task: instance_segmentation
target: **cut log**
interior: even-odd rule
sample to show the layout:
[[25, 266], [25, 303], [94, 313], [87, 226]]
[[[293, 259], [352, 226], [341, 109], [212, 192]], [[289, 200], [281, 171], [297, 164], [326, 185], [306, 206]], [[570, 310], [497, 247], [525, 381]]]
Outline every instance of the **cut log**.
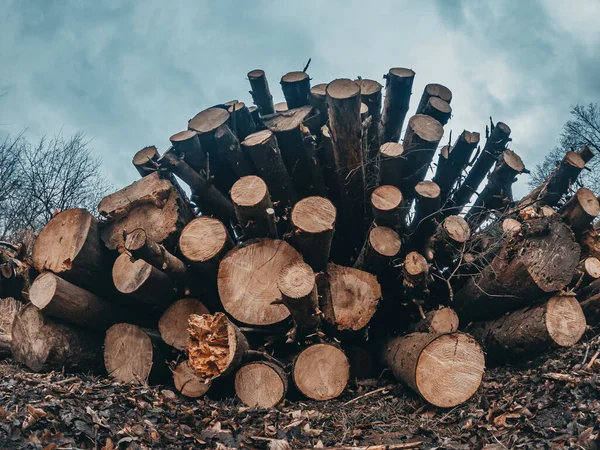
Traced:
[[413, 326], [409, 327], [411, 332], [419, 332], [436, 334], [445, 333], [452, 333], [458, 331], [459, 319], [455, 311], [448, 307], [441, 307], [439, 309], [427, 312], [424, 319], [422, 319]]
[[300, 71], [290, 72], [282, 77], [280, 83], [288, 108], [292, 109], [311, 104], [310, 103], [311, 90], [310, 85], [310, 78], [308, 74]]
[[394, 260], [399, 254], [401, 246], [401, 240], [398, 234], [393, 229], [381, 226], [377, 226], [370, 229], [362, 250], [356, 261], [355, 267], [375, 275], [379, 274], [391, 266]]
[[15, 361], [25, 365], [34, 372], [56, 370], [60, 371], [64, 369], [78, 372], [97, 371], [102, 365], [102, 341], [101, 337], [87, 332], [81, 329], [54, 320], [44, 316], [34, 305], [29, 304], [20, 311], [15, 318], [12, 327], [12, 354]]
[[192, 314], [201, 315], [210, 313], [203, 303], [198, 300], [191, 298], [185, 298], [177, 301], [168, 307], [162, 315], [158, 323], [158, 327], [162, 340], [168, 345], [178, 350], [184, 350], [187, 345], [189, 335], [187, 330], [189, 317]]
[[391, 185], [400, 188], [402, 183], [401, 176], [403, 166], [406, 162], [404, 155], [404, 147], [400, 144], [392, 142], [382, 144], [379, 150], [379, 185]]
[[291, 215], [292, 233], [290, 239], [290, 243], [303, 255], [306, 262], [316, 271], [322, 271], [327, 264], [329, 257], [336, 219], [336, 210], [332, 203], [327, 199], [323, 197], [308, 197], [298, 202], [294, 207]]
[[274, 108], [275, 113], [285, 112], [289, 110], [287, 103], [287, 102], [284, 101], [284, 102], [275, 103]]
[[588, 255], [593, 256], [600, 259], [600, 232], [594, 228], [590, 228], [585, 230], [578, 234], [578, 241], [581, 246], [583, 255]]
[[192, 130], [185, 130], [174, 134], [169, 138], [173, 148], [173, 153], [183, 160], [195, 170], [200, 173], [206, 174], [208, 168], [207, 163], [208, 159], [206, 151], [202, 147], [197, 132]]
[[342, 190], [345, 189], [345, 184], [341, 177], [340, 167], [337, 155], [328, 125], [324, 125], [321, 130], [320, 157], [324, 180], [328, 193], [328, 197], [334, 204], [340, 210], [342, 206]]
[[452, 203], [455, 208], [449, 214], [459, 214], [461, 209], [467, 204], [500, 155], [506, 148], [511, 131], [507, 125], [499, 121], [491, 131], [486, 141], [484, 148], [472, 167], [464, 181], [452, 197]]
[[163, 272], [157, 269], [143, 260], [133, 260], [130, 255], [123, 253], [116, 260], [113, 266], [112, 273], [113, 282], [118, 291], [131, 297], [145, 304], [153, 306], [160, 306], [168, 304], [172, 301], [175, 295], [174, 287], [171, 279]]
[[200, 378], [196, 375], [190, 366], [188, 360], [184, 360], [176, 366], [173, 372], [173, 381], [176, 389], [183, 395], [190, 398], [198, 398], [203, 396], [209, 390], [210, 384], [202, 382]]
[[261, 116], [272, 114], [275, 112], [273, 103], [273, 99], [269, 89], [268, 83], [264, 71], [259, 69], [255, 69], [247, 74], [251, 87], [250, 93], [252, 96], [254, 103], [257, 107]]
[[386, 92], [381, 123], [381, 137], [380, 141], [384, 143], [389, 142], [397, 142], [399, 141], [405, 118], [409, 108], [410, 97], [412, 93], [412, 87], [415, 75], [414, 71], [404, 68], [392, 68], [384, 77], [386, 80]]
[[385, 226], [397, 230], [402, 225], [404, 216], [404, 211], [402, 206], [403, 200], [401, 192], [397, 187], [389, 185], [382, 185], [375, 189], [371, 195], [371, 202], [374, 221], [378, 226]]
[[124, 248], [136, 259], [142, 259], [158, 269], [164, 272], [175, 280], [187, 280], [189, 276], [187, 266], [184, 262], [166, 250], [165, 247], [149, 239], [144, 229], [138, 228], [127, 234], [124, 240]]
[[384, 354], [384, 360], [396, 378], [403, 381], [426, 401], [438, 407], [448, 408], [457, 406], [467, 401], [477, 390], [481, 383], [485, 367], [484, 355], [481, 348], [471, 336], [461, 333], [441, 334], [419, 333], [413, 333], [405, 336], [395, 338], [388, 342]]
[[29, 295], [30, 302], [46, 315], [77, 325], [105, 330], [116, 323], [125, 318], [125, 312], [118, 306], [81, 288], [62, 279], [50, 272], [45, 272], [37, 277], [31, 287]]
[[578, 232], [590, 225], [593, 220], [597, 217], [600, 212], [600, 204], [592, 191], [583, 187], [578, 189], [574, 196], [561, 208], [560, 212], [561, 216], [566, 223], [569, 224], [573, 231]]
[[438, 214], [441, 206], [440, 189], [438, 185], [431, 181], [420, 181], [414, 188], [415, 195], [416, 199], [415, 204], [415, 214], [411, 226], [412, 231], [411, 243], [413, 249], [424, 254], [430, 238], [435, 231], [437, 226], [436, 217]]
[[315, 331], [319, 328], [321, 321], [321, 313], [319, 309], [319, 302], [315, 277], [315, 274], [309, 265], [301, 261], [297, 261], [282, 268], [278, 276], [277, 281], [277, 286], [281, 293], [283, 303], [290, 312], [297, 329], [297, 335], [303, 337]]
[[330, 344], [316, 344], [308, 347], [299, 353], [293, 364], [292, 372], [292, 376], [294, 383], [300, 392], [305, 396], [311, 399], [320, 401], [329, 400], [337, 397], [342, 394], [348, 382], [350, 368], [348, 359], [342, 350], [335, 346]]
[[226, 312], [241, 323], [260, 326], [277, 324], [287, 319], [290, 314], [285, 305], [272, 303], [281, 300], [281, 294], [277, 286], [275, 274], [279, 274], [284, 266], [302, 260], [302, 256], [290, 245], [283, 241], [270, 239], [261, 239], [231, 250], [223, 259], [219, 267], [218, 282], [218, 288], [221, 301]]
[[363, 329], [369, 322], [376, 311], [379, 302], [382, 296], [381, 288], [375, 276], [359, 269], [345, 267], [329, 263], [325, 274], [320, 276], [318, 289], [321, 296], [321, 308], [325, 319], [334, 330], [339, 332], [348, 331], [357, 331]]
[[431, 98], [438, 98], [450, 104], [452, 99], [452, 92], [446, 87], [442, 85], [433, 83], [425, 86], [424, 90], [418, 105], [417, 109], [416, 114], [427, 114], [423, 112]]
[[108, 375], [123, 383], [145, 384], [149, 381], [159, 381], [166, 373], [165, 354], [158, 333], [152, 330], [145, 329], [135, 325], [124, 323], [113, 325], [106, 333], [104, 344], [104, 364]]
[[15, 318], [20, 311], [24, 306], [24, 304], [12, 298], [2, 298], [0, 301], [0, 355], [11, 353], [12, 333], [12, 329]]
[[421, 308], [429, 295], [429, 285], [431, 281], [431, 276], [429, 273], [429, 265], [425, 257], [414, 251], [407, 254], [403, 266], [403, 278], [404, 298]]
[[322, 83], [316, 85], [311, 88], [310, 93], [310, 103], [315, 109], [319, 111], [320, 123], [321, 127], [325, 125], [327, 121], [328, 115], [326, 89], [327, 83]]
[[574, 295], [559, 294], [542, 304], [515, 311], [494, 321], [473, 324], [468, 330], [483, 346], [490, 361], [497, 362], [545, 351], [554, 346], [568, 347], [577, 343], [583, 335], [586, 327], [586, 319], [581, 307]]
[[283, 401], [286, 395], [288, 386], [288, 376], [280, 366], [270, 361], [259, 361], [246, 364], [239, 369], [235, 377], [235, 392], [239, 399], [246, 405], [253, 408], [271, 408]]
[[468, 224], [461, 216], [448, 216], [437, 228], [429, 243], [429, 247], [425, 257], [430, 261], [434, 260], [438, 268], [447, 267], [451, 267], [464, 251], [466, 242], [470, 239], [470, 229]]
[[241, 364], [249, 348], [247, 340], [239, 329], [221, 312], [214, 315], [207, 314], [201, 315], [191, 315], [189, 319], [189, 345], [185, 348], [189, 358], [189, 365], [202, 382], [209, 383], [216, 378], [233, 373]]
[[238, 180], [231, 189], [231, 198], [236, 212], [236, 216], [243, 229], [244, 237], [248, 238], [263, 237], [269, 236], [269, 217], [267, 213], [268, 209], [273, 207], [267, 186], [263, 180], [256, 176], [246, 176]]
[[233, 240], [223, 223], [217, 219], [206, 216], [200, 216], [189, 223], [182, 232], [179, 239], [179, 248], [181, 253], [194, 269], [201, 273], [207, 281], [214, 282], [218, 271], [219, 264], [224, 255], [234, 246]]
[[70, 209], [61, 212], [52, 218], [39, 234], [33, 248], [33, 262], [35, 267], [39, 272], [50, 271], [97, 294], [105, 293], [110, 290], [110, 275], [109, 268], [111, 263], [100, 237], [97, 220], [88, 212], [82, 209]]
[[581, 156], [585, 163], [586, 165], [595, 155], [588, 145], [584, 145], [577, 153]]
[[565, 288], [570, 282], [580, 259], [580, 249], [567, 225], [553, 217], [533, 219], [528, 222], [529, 231], [520, 233], [507, 242], [490, 264], [474, 277], [470, 278], [454, 297], [453, 307], [458, 314], [462, 322], [466, 324], [473, 320], [483, 320], [495, 318], [506, 312], [526, 306], [539, 297]]
[[575, 289], [579, 289], [588, 285], [592, 282], [600, 278], [600, 260], [597, 258], [592, 256], [588, 256], [581, 261], [578, 266], [571, 285], [573, 285]]
[[451, 117], [452, 113], [452, 107], [445, 101], [438, 97], [431, 97], [428, 101], [422, 112], [419, 114], [427, 115], [439, 121], [443, 126], [447, 124]]
[[157, 171], [158, 170], [158, 166], [157, 162], [160, 157], [160, 154], [155, 146], [147, 146], [137, 152], [134, 156], [132, 162], [139, 174], [143, 177]]
[[586, 319], [586, 323], [597, 330], [600, 325], [600, 295], [596, 294], [582, 301], [580, 304], [581, 307]]
[[247, 138], [246, 137], [256, 132], [256, 125], [250, 111], [243, 102], [236, 102], [228, 108], [231, 119], [233, 130], [240, 143]]
[[367, 143], [366, 162], [368, 168], [374, 166], [380, 146], [380, 126], [382, 110], [382, 85], [376, 81], [367, 79], [363, 79], [355, 81], [360, 86], [361, 98], [361, 102], [367, 106], [368, 110], [367, 115], [371, 117], [371, 121], [367, 133]]

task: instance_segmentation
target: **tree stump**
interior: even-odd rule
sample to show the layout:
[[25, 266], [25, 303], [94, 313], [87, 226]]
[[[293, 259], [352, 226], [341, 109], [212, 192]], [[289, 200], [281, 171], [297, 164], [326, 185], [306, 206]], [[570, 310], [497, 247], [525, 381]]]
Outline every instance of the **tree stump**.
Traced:
[[252, 96], [254, 104], [256, 105], [261, 115], [267, 115], [275, 113], [273, 102], [273, 99], [269, 89], [268, 83], [264, 71], [259, 69], [255, 69], [247, 74], [252, 89], [250, 93]]

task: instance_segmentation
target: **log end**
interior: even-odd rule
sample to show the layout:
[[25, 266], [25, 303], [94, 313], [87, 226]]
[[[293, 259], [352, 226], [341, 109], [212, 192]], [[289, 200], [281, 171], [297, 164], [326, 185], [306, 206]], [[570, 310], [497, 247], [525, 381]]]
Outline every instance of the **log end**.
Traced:
[[235, 390], [237, 395], [242, 402], [249, 407], [268, 408], [272, 408], [284, 399], [287, 391], [287, 376], [284, 371], [273, 363], [267, 362], [252, 362], [240, 368], [235, 377]]
[[407, 274], [408, 275], [413, 278], [419, 277], [427, 273], [429, 269], [428, 263], [424, 256], [417, 252], [412, 251], [408, 254], [405, 259], [404, 264], [404, 269]]
[[301, 261], [297, 261], [282, 268], [277, 279], [277, 286], [283, 295], [291, 299], [300, 299], [306, 297], [313, 291], [316, 282], [314, 273], [311, 267], [307, 264]]
[[440, 188], [438, 184], [432, 181], [420, 181], [415, 187], [415, 191], [418, 197], [420, 198], [435, 199], [439, 197], [441, 192]]
[[392, 75], [392, 76], [400, 78], [414, 78], [415, 74], [416, 73], [412, 70], [407, 68], [391, 68], [388, 73]]
[[236, 181], [232, 187], [230, 193], [231, 198], [234, 204], [243, 207], [252, 207], [261, 203], [267, 195], [268, 192], [266, 183], [258, 176], [250, 175], [252, 176], [245, 176]]
[[380, 255], [391, 258], [395, 256], [400, 252], [401, 246], [401, 240], [398, 234], [390, 228], [386, 227], [373, 227], [369, 234], [369, 242], [372, 248]]
[[250, 134], [241, 144], [246, 147], [251, 147], [264, 144], [268, 142], [273, 137], [273, 133], [270, 129], [266, 129]]
[[155, 146], [147, 146], [136, 152], [132, 160], [133, 166], [140, 166], [149, 162], [149, 161], [156, 160], [160, 157], [159, 152]]
[[113, 326], [107, 331], [104, 343], [104, 362], [107, 374], [121, 382], [128, 383], [132, 382], [145, 383], [149, 377], [153, 364], [153, 347], [151, 339], [142, 328], [131, 324], [121, 323]]
[[395, 142], [388, 142], [380, 145], [380, 157], [387, 158], [399, 158], [403, 155], [404, 151], [404, 147], [400, 144]]
[[[411, 117], [409, 121], [408, 128], [414, 132], [421, 140], [428, 142], [436, 143], [440, 141], [443, 135], [443, 127], [439, 121], [427, 115], [418, 114]], [[405, 150], [412, 150], [409, 148]]]
[[443, 221], [443, 226], [449, 237], [453, 241], [461, 244], [467, 242], [470, 237], [470, 229], [468, 224], [465, 219], [459, 216], [449, 216]]
[[448, 103], [450, 103], [452, 99], [452, 93], [450, 89], [440, 84], [434, 83], [429, 83], [425, 88], [426, 93], [431, 97], [436, 97]]
[[349, 79], [336, 79], [327, 85], [326, 91], [328, 96], [334, 99], [340, 100], [352, 98], [360, 95], [360, 86], [355, 82]]
[[520, 232], [522, 228], [522, 224], [518, 220], [510, 218], [507, 218], [503, 220], [502, 227], [503, 233], [510, 237], [511, 237]]
[[557, 345], [567, 347], [574, 345], [579, 341], [585, 332], [586, 324], [586, 319], [582, 309], [579, 303], [574, 296], [561, 295], [551, 298], [547, 304], [545, 317], [546, 327], [550, 336]]
[[187, 328], [190, 315], [194, 314], [198, 315], [209, 314], [208, 310], [203, 303], [196, 299], [190, 298], [185, 298], [177, 301], [168, 307], [159, 320], [158, 327], [161, 337], [165, 343], [179, 350], [184, 350], [188, 343], [189, 334]]
[[201, 263], [210, 261], [218, 255], [227, 245], [230, 240], [229, 235], [226, 228], [222, 222], [215, 218], [207, 216], [200, 216], [191, 221], [182, 231], [179, 240], [179, 248], [184, 257], [191, 262]]
[[[170, 142], [175, 145], [180, 142], [187, 141], [187, 140], [192, 138], [198, 134], [196, 131], [188, 129], [174, 134], [169, 138]], [[134, 159], [134, 163], [135, 165], [135, 161]]]
[[131, 294], [136, 292], [152, 275], [153, 267], [142, 259], [134, 260], [126, 253], [122, 253], [115, 261], [112, 271], [113, 282], [118, 291], [125, 294]]
[[260, 69], [256, 69], [251, 71], [247, 74], [248, 79], [252, 81], [253, 80], [259, 79], [265, 76], [265, 74], [264, 70]]
[[309, 76], [306, 72], [298, 71], [294, 71], [286, 74], [281, 78], [281, 83], [295, 83], [303, 81], [309, 78]]
[[302, 199], [295, 205], [292, 211], [291, 218], [292, 222], [299, 229], [297, 231], [317, 234], [333, 230], [336, 218], [336, 209], [329, 199], [322, 197], [314, 196]]
[[46, 272], [41, 274], [36, 278], [31, 286], [29, 294], [31, 303], [39, 309], [42, 310], [51, 302], [55, 295], [57, 288], [57, 276], [50, 272]]
[[335, 346], [328, 344], [315, 344], [302, 351], [297, 357], [293, 366], [293, 381], [301, 393], [307, 397], [316, 400], [322, 401], [335, 398], [342, 394], [348, 382], [350, 373], [350, 367], [348, 359], [342, 350]]
[[200, 133], [210, 133], [228, 122], [230, 115], [228, 111], [222, 108], [216, 108], [209, 108], [200, 112], [189, 121], [188, 125], [188, 129]]
[[458, 316], [454, 310], [448, 307], [444, 307], [430, 313], [431, 317], [429, 323], [429, 327], [428, 332], [433, 333], [448, 333], [457, 332], [459, 325], [459, 320]]
[[173, 371], [173, 379], [175, 387], [182, 395], [191, 398], [198, 398], [204, 395], [210, 388], [210, 383], [204, 383], [194, 372], [189, 365], [189, 362], [186, 360], [177, 365], [177, 366]]
[[600, 278], [600, 261], [597, 257], [590, 256], [585, 259], [583, 263], [584, 269], [585, 274], [586, 274], [593, 279], [597, 279]]
[[390, 185], [383, 185], [376, 188], [371, 195], [371, 202], [373, 207], [377, 210], [386, 212], [395, 210], [401, 206], [403, 199], [401, 191], [397, 187]]

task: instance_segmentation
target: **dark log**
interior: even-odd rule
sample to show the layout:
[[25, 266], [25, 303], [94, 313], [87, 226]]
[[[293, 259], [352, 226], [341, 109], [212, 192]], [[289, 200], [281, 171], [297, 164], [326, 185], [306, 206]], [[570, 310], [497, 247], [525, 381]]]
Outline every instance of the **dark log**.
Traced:
[[600, 261], [597, 257], [589, 256], [580, 261], [571, 283], [571, 287], [578, 290], [586, 286], [600, 278]]
[[585, 145], [577, 152], [580, 156], [581, 156], [585, 163], [586, 164], [595, 156], [594, 152], [591, 150], [589, 146]]
[[325, 125], [328, 119], [328, 115], [327, 98], [326, 91], [327, 83], [322, 83], [316, 85], [311, 88], [310, 93], [310, 103], [314, 109], [319, 111], [320, 125], [321, 127]]
[[425, 257], [414, 251], [407, 254], [403, 266], [403, 280], [404, 296], [405, 300], [409, 301], [421, 309], [423, 305], [429, 296], [429, 285], [432, 280], [429, 271], [429, 265]]
[[279, 113], [288, 111], [289, 109], [286, 101], [283, 102], [275, 103], [274, 108], [275, 113]]
[[265, 237], [276, 237], [274, 236], [269, 236], [270, 230], [270, 221], [267, 210], [273, 207], [266, 184], [262, 179], [256, 176], [247, 176], [242, 178], [235, 183], [231, 190], [231, 197], [236, 213], [237, 218], [239, 223], [243, 229], [244, 237], [248, 238]]
[[158, 166], [157, 162], [160, 157], [160, 154], [155, 146], [147, 146], [137, 152], [134, 156], [132, 162], [139, 174], [143, 177], [152, 173], [158, 170]]
[[452, 107], [445, 101], [437, 97], [431, 97], [428, 101], [424, 109], [420, 114], [427, 115], [439, 121], [443, 126], [447, 124], [451, 117], [452, 113]]
[[252, 408], [273, 408], [284, 400], [288, 389], [288, 376], [281, 366], [271, 361], [257, 361], [244, 364], [238, 371], [235, 376], [235, 390], [238, 397], [244, 404]]
[[345, 187], [344, 181], [341, 177], [341, 173], [337, 153], [335, 149], [330, 130], [328, 125], [324, 125], [321, 130], [320, 156], [324, 179], [325, 184], [327, 189], [328, 197], [334, 204], [336, 208], [341, 210], [342, 206], [342, 192]]
[[255, 122], [250, 111], [243, 102], [236, 102], [228, 108], [228, 112], [230, 113], [231, 121], [234, 132], [239, 142], [242, 142], [248, 136], [256, 132], [257, 131]]
[[465, 245], [470, 237], [470, 229], [468, 224], [461, 216], [448, 216], [437, 228], [429, 243], [429, 247], [425, 255], [429, 261], [435, 261], [438, 267], [451, 267], [456, 260], [460, 259], [460, 255], [465, 252]]
[[315, 274], [309, 265], [300, 261], [284, 266], [280, 272], [277, 279], [277, 286], [281, 293], [283, 303], [290, 312], [296, 326], [296, 334], [302, 340], [307, 335], [317, 331], [321, 323], [321, 313], [319, 309], [319, 302]]
[[578, 189], [576, 193], [571, 198], [560, 210], [560, 214], [562, 218], [576, 233], [588, 227], [600, 212], [600, 205], [594, 193], [588, 189], [583, 187]]
[[355, 267], [375, 275], [379, 274], [391, 266], [394, 260], [399, 254], [401, 247], [401, 240], [398, 234], [393, 229], [382, 226], [374, 226], [369, 232], [363, 248], [356, 261]]
[[208, 169], [208, 159], [206, 150], [202, 148], [197, 132], [192, 130], [185, 130], [171, 136], [170, 140], [173, 149], [173, 153], [183, 160], [197, 172], [206, 174]]
[[174, 385], [178, 392], [187, 397], [192, 398], [198, 398], [203, 396], [210, 389], [210, 384], [202, 382], [200, 378], [196, 375], [189, 365], [189, 360], [184, 360], [173, 369], [173, 379]]
[[371, 202], [374, 221], [378, 226], [385, 226], [397, 230], [402, 225], [405, 212], [403, 208], [403, 199], [402, 194], [397, 187], [389, 185], [382, 185], [375, 189], [371, 195]]
[[578, 241], [581, 246], [583, 256], [584, 255], [588, 255], [593, 256], [600, 259], [600, 233], [597, 229], [593, 228], [589, 228], [579, 233], [578, 234]]
[[414, 71], [404, 68], [392, 68], [384, 77], [386, 80], [386, 91], [381, 122], [381, 133], [380, 142], [398, 142], [400, 137], [404, 121], [409, 108], [410, 97], [412, 93], [412, 87], [415, 75]]
[[452, 333], [457, 331], [459, 326], [459, 318], [455, 311], [448, 307], [440, 307], [442, 308], [427, 312], [424, 319], [421, 320], [408, 329], [412, 332], [418, 332], [439, 334], [440, 333]]
[[12, 298], [2, 298], [0, 301], [0, 355], [11, 354], [12, 333], [12, 329], [15, 318], [20, 311], [24, 306], [24, 304]]
[[431, 181], [422, 181], [417, 184], [414, 190], [416, 195], [415, 206], [415, 213], [414, 218], [411, 224], [412, 235], [410, 241], [414, 250], [423, 253], [427, 247], [430, 238], [436, 230], [437, 224], [436, 217], [441, 207], [440, 189], [438, 185]]
[[251, 87], [250, 95], [252, 95], [253, 101], [257, 107], [261, 116], [263, 116], [275, 113], [272, 96], [270, 92], [267, 80], [263, 70], [258, 69], [250, 72], [247, 74]]
[[406, 158], [404, 156], [404, 148], [401, 144], [390, 142], [381, 145], [378, 158], [379, 172], [379, 185], [391, 185], [401, 189], [402, 183], [401, 175], [403, 166], [406, 162]]
[[432, 98], [438, 98], [450, 104], [452, 99], [452, 92], [446, 87], [442, 85], [433, 83], [425, 86], [425, 87], [417, 108], [416, 114], [427, 114], [423, 112], [428, 102]]
[[165, 310], [158, 323], [158, 330], [163, 341], [168, 345], [173, 347], [178, 350], [184, 350], [187, 345], [189, 335], [187, 331], [189, 316], [193, 314], [200, 315], [209, 314], [209, 311], [201, 301], [191, 298], [185, 298], [176, 301]]
[[310, 82], [310, 78], [308, 74], [300, 71], [290, 72], [281, 78], [280, 84], [287, 104], [289, 109], [293, 109], [310, 104], [310, 97], [311, 93]]

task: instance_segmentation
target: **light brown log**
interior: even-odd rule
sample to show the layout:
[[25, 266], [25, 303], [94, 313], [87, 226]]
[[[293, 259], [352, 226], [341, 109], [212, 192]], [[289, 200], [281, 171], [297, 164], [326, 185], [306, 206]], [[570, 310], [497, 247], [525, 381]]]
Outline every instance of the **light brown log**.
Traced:
[[247, 138], [246, 137], [256, 132], [256, 125], [250, 111], [243, 102], [236, 102], [229, 106], [228, 111], [230, 114], [232, 127], [235, 134], [240, 143]]
[[559, 294], [542, 304], [515, 311], [494, 321], [477, 323], [473, 324], [468, 330], [483, 346], [487, 353], [489, 359], [495, 362], [503, 361], [521, 356], [534, 354], [545, 351], [555, 346], [569, 347], [575, 345], [583, 335], [586, 327], [586, 319], [581, 307], [573, 294]]
[[293, 319], [296, 325], [297, 333], [303, 336], [317, 330], [321, 323], [321, 313], [319, 309], [319, 302], [315, 274], [309, 265], [301, 261], [297, 261], [282, 268], [277, 279], [277, 286], [281, 293], [283, 303], [290, 312]]
[[250, 93], [252, 96], [254, 104], [257, 106], [261, 116], [272, 114], [275, 112], [273, 103], [273, 99], [269, 89], [268, 83], [264, 71], [259, 69], [255, 69], [247, 74], [251, 87]]
[[375, 189], [371, 195], [371, 202], [373, 215], [375, 223], [380, 226], [385, 226], [394, 229], [398, 229], [402, 223], [404, 214], [403, 207], [403, 199], [402, 194], [397, 187], [390, 185], [382, 185]]
[[189, 319], [189, 343], [186, 349], [189, 360], [189, 365], [202, 382], [209, 383], [216, 378], [233, 373], [241, 364], [249, 348], [247, 340], [239, 329], [221, 312], [214, 315], [207, 314], [201, 315], [191, 315]]
[[253, 408], [272, 408], [284, 400], [288, 389], [288, 376], [280, 366], [270, 361], [259, 361], [248, 363], [242, 366], [235, 375], [235, 388], [236, 394], [241, 401], [246, 405]]
[[356, 261], [355, 267], [373, 274], [377, 275], [392, 265], [399, 253], [401, 248], [401, 240], [397, 232], [390, 228], [381, 226], [371, 227], [363, 248]]
[[128, 295], [148, 305], [157, 306], [168, 304], [172, 301], [175, 295], [174, 287], [171, 279], [163, 272], [157, 269], [143, 260], [133, 260], [131, 256], [126, 253], [122, 253], [116, 260], [113, 266], [112, 273], [113, 282], [118, 291]]
[[411, 331], [437, 334], [444, 333], [452, 333], [457, 331], [459, 326], [459, 318], [455, 311], [448, 307], [441, 307], [439, 309], [427, 312], [424, 319], [422, 319], [413, 326], [409, 327]]
[[33, 262], [35, 267], [39, 272], [50, 271], [95, 293], [102, 293], [110, 290], [110, 260], [100, 238], [97, 220], [88, 212], [82, 209], [70, 209], [61, 212], [52, 218], [39, 234], [33, 248]]
[[118, 306], [81, 288], [62, 279], [50, 272], [45, 272], [38, 276], [32, 284], [29, 294], [30, 302], [46, 315], [80, 326], [105, 329], [125, 318], [125, 312]]
[[202, 148], [197, 132], [193, 130], [185, 130], [175, 134], [170, 137], [170, 141], [172, 145], [174, 154], [181, 158], [197, 172], [206, 174], [208, 168], [207, 164], [208, 160], [206, 150]]
[[322, 83], [311, 87], [310, 94], [310, 103], [315, 109], [319, 111], [320, 122], [320, 126], [324, 126], [328, 119], [327, 101], [326, 90], [327, 83]]
[[405, 336], [394, 338], [388, 342], [384, 352], [384, 360], [396, 378], [400, 379], [428, 402], [436, 406], [446, 408], [457, 406], [467, 401], [477, 390], [481, 383], [485, 367], [484, 355], [481, 348], [471, 336], [461, 333], [440, 334], [420, 333], [413, 333]]
[[139, 174], [143, 177], [157, 171], [158, 170], [158, 166], [157, 162], [160, 157], [160, 154], [155, 146], [147, 146], [136, 152], [132, 160], [132, 163], [135, 167]]
[[384, 77], [386, 80], [386, 92], [381, 123], [381, 142], [398, 142], [403, 126], [404, 121], [409, 108], [410, 97], [412, 93], [412, 87], [415, 75], [414, 71], [404, 68], [392, 68]]
[[329, 400], [337, 397], [342, 394], [349, 380], [349, 362], [346, 356], [342, 350], [335, 346], [330, 344], [316, 344], [308, 347], [299, 353], [294, 362], [292, 370], [292, 376], [294, 383], [300, 392], [305, 396], [311, 399], [320, 401]]
[[112, 326], [106, 333], [104, 344], [104, 364], [108, 375], [123, 383], [146, 384], [149, 380], [156, 381], [166, 373], [165, 353], [158, 335], [155, 331], [142, 328], [138, 326], [126, 323], [122, 323]]
[[272, 304], [281, 299], [281, 294], [277, 286], [277, 276], [284, 266], [302, 260], [302, 256], [290, 245], [283, 241], [270, 239], [259, 239], [243, 246], [234, 248], [223, 259], [219, 267], [218, 282], [218, 289], [221, 301], [226, 312], [239, 322], [251, 325], [271, 325], [279, 323], [288, 318], [290, 314], [287, 308], [283, 304]]
[[201, 301], [191, 298], [185, 298], [176, 301], [165, 310], [158, 323], [158, 330], [163, 341], [168, 345], [173, 347], [178, 350], [184, 350], [188, 342], [188, 331], [187, 331], [189, 316], [192, 314], [200, 315], [205, 314], [209, 314], [208, 310]]
[[16, 316], [24, 306], [24, 304], [12, 298], [2, 298], [0, 301], [0, 354], [10, 354], [11, 350], [12, 336], [12, 327]]
[[391, 185], [400, 188], [401, 186], [401, 175], [402, 167], [406, 162], [404, 156], [404, 147], [400, 144], [393, 142], [389, 142], [382, 144], [379, 150], [379, 185]]
[[298, 202], [294, 207], [291, 214], [292, 234], [290, 238], [290, 243], [303, 255], [306, 262], [316, 271], [320, 271], [324, 269], [328, 261], [333, 237], [336, 219], [336, 210], [332, 203], [327, 199], [323, 197], [308, 197]]
[[456, 259], [460, 259], [460, 255], [465, 251], [465, 243], [470, 239], [470, 229], [468, 224], [461, 216], [448, 216], [437, 228], [430, 241], [428, 250], [426, 256], [429, 261], [435, 260], [438, 267], [450, 267]]
[[263, 180], [256, 176], [247, 176], [239, 179], [232, 188], [230, 193], [238, 221], [243, 228], [244, 236], [248, 238], [263, 237], [269, 236], [269, 218], [267, 212], [268, 209], [273, 207], [267, 186]]
[[592, 191], [584, 187], [578, 189], [574, 196], [561, 208], [560, 213], [564, 221], [576, 232], [577, 232], [585, 228], [597, 217], [600, 212], [600, 204]]
[[414, 287], [423, 283], [428, 279], [429, 273], [429, 266], [426, 259], [422, 255], [417, 252], [410, 252], [406, 257], [403, 265], [404, 281], [405, 286]]
[[181, 253], [191, 265], [191, 266], [202, 274], [206, 280], [213, 281], [216, 277], [220, 261], [223, 257], [234, 245], [231, 237], [224, 224], [217, 219], [206, 216], [200, 216], [189, 223], [182, 232], [179, 239], [179, 248]]
[[281, 78], [280, 84], [287, 104], [289, 109], [293, 109], [310, 104], [310, 96], [311, 92], [310, 83], [310, 78], [307, 73], [299, 71], [289, 72]]
[[370, 172], [376, 175], [376, 161], [380, 145], [380, 128], [382, 104], [382, 85], [376, 81], [367, 79], [361, 79], [356, 81], [359, 84], [361, 92], [361, 102], [367, 106], [368, 110], [367, 115], [371, 117], [371, 121], [367, 133], [367, 149], [365, 155], [365, 161], [367, 165], [367, 179], [369, 179]]
[[188, 360], [184, 360], [176, 366], [173, 372], [173, 381], [176, 389], [183, 395], [190, 398], [198, 398], [203, 396], [210, 389], [210, 384], [202, 382], [200, 378], [196, 375], [189, 365]]
[[358, 269], [340, 266], [329, 262], [326, 273], [319, 278], [319, 293], [322, 297], [321, 306], [324, 318], [336, 331], [357, 331], [366, 327], [376, 311], [379, 302], [382, 296], [381, 287], [374, 275]]
[[424, 114], [423, 111], [431, 98], [438, 98], [450, 104], [452, 99], [452, 92], [446, 87], [442, 85], [433, 83], [431, 84], [427, 84], [425, 87], [417, 108], [416, 114]]
[[79, 328], [59, 322], [44, 316], [33, 304], [28, 304], [15, 317], [12, 328], [12, 343], [11, 348], [13, 357], [17, 362], [25, 365], [34, 372], [66, 369], [80, 372], [95, 371], [102, 366], [102, 340], [100, 336], [85, 331]]
[[142, 259], [160, 270], [164, 272], [175, 280], [186, 280], [189, 276], [186, 264], [178, 258], [166, 250], [165, 247], [149, 239], [144, 229], [138, 228], [126, 234], [124, 245], [125, 249], [136, 259]]
[[420, 114], [427, 115], [439, 121], [443, 126], [447, 124], [451, 117], [452, 113], [452, 107], [445, 101], [438, 97], [431, 97], [427, 102], [424, 109]]

